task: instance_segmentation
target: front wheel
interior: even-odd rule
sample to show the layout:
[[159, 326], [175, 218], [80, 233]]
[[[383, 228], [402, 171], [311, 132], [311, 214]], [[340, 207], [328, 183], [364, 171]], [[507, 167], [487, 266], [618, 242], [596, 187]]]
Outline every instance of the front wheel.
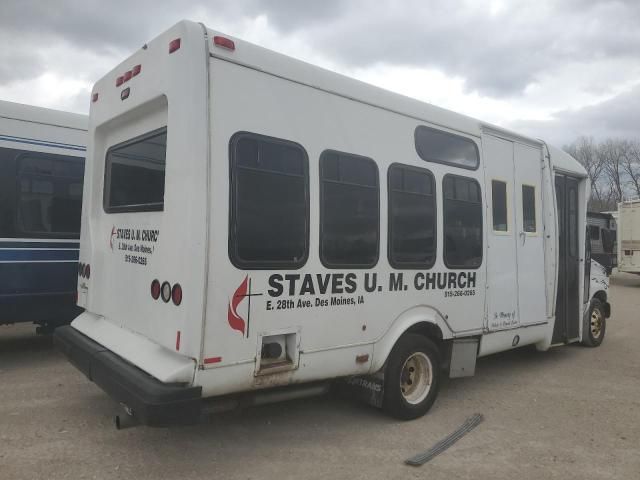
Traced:
[[389, 414], [403, 420], [415, 419], [425, 414], [433, 404], [438, 393], [440, 374], [440, 357], [438, 349], [432, 341], [422, 335], [412, 334], [405, 334], [397, 342], [390, 354], [385, 368], [384, 383], [383, 409]]
[[600, 345], [604, 339], [606, 328], [606, 318], [604, 306], [600, 300], [594, 298], [591, 302], [588, 317], [584, 325], [583, 337], [582, 344], [591, 347], [596, 347]]

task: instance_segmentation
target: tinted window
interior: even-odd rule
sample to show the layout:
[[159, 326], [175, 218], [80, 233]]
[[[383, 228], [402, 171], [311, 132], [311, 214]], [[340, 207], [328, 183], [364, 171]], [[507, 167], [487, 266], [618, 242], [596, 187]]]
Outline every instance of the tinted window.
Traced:
[[526, 185], [522, 185], [523, 228], [524, 232], [536, 232], [536, 220], [535, 197], [535, 187]]
[[506, 182], [496, 180], [492, 180], [492, 206], [493, 228], [494, 231], [500, 231], [504, 232], [508, 231], [507, 198], [507, 186]]
[[477, 169], [479, 164], [479, 153], [475, 142], [467, 138], [442, 131], [423, 126], [418, 126], [415, 130], [415, 145], [418, 155], [425, 161], [448, 164], [467, 169]]
[[83, 173], [84, 168], [83, 162], [79, 159], [36, 153], [28, 153], [17, 157], [17, 164], [18, 197], [16, 222], [18, 231], [28, 235], [57, 235], [65, 237], [71, 236], [75, 237], [79, 234], [82, 199]]
[[600, 230], [599, 226], [591, 225], [588, 227], [590, 239], [593, 240], [599, 240], [600, 238]]
[[379, 195], [378, 172], [376, 164], [370, 158], [332, 151], [324, 151], [320, 159], [321, 199], [321, 228], [320, 253], [323, 264], [328, 267], [370, 267], [377, 264], [379, 240]]
[[396, 268], [428, 268], [432, 266], [435, 260], [436, 244], [436, 207], [433, 175], [427, 170], [393, 164], [388, 170], [389, 194], [389, 263]]
[[469, 178], [450, 175], [445, 175], [443, 182], [443, 191], [444, 195], [443, 208], [444, 238], [444, 261], [448, 268], [478, 268], [482, 262], [482, 206], [480, 188], [476, 180]]
[[231, 202], [229, 254], [233, 263], [240, 268], [298, 268], [305, 263], [308, 253], [308, 162], [306, 153], [302, 147], [295, 143], [270, 137], [247, 133], [237, 133], [230, 141], [231, 184]]
[[112, 147], [107, 152], [105, 166], [105, 189], [104, 208], [107, 213], [120, 212], [153, 211], [162, 211], [164, 203], [166, 149], [167, 130], [164, 128]]

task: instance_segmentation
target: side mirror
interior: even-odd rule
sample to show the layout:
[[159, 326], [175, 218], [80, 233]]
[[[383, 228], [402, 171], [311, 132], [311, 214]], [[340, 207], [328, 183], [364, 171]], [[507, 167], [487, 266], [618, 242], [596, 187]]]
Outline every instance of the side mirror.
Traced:
[[613, 253], [613, 244], [614, 246], [613, 236], [611, 231], [607, 229], [602, 229], [601, 231], [603, 250], [607, 253]]

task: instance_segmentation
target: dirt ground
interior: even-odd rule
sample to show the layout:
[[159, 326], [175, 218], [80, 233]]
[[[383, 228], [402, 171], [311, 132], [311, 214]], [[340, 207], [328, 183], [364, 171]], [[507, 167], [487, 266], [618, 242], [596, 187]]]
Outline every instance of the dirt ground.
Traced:
[[[369, 479], [419, 478], [530, 479], [640, 479], [640, 277], [618, 275], [612, 278], [610, 294], [613, 312], [602, 347], [592, 349], [576, 346], [559, 347], [542, 354], [526, 348], [480, 359], [475, 377], [445, 381], [434, 407], [425, 417], [408, 423], [392, 420], [373, 408], [332, 397], [282, 403], [219, 416], [210, 424], [174, 429], [137, 428], [117, 432], [112, 417], [120, 410], [112, 401], [53, 349], [50, 338], [35, 336], [33, 325], [0, 326], [0, 479], [150, 479], [165, 478], [196, 479], [330, 478]], [[425, 450], [458, 427], [469, 415], [483, 412], [486, 421], [444, 453], [420, 468], [403, 465], [404, 459]]]

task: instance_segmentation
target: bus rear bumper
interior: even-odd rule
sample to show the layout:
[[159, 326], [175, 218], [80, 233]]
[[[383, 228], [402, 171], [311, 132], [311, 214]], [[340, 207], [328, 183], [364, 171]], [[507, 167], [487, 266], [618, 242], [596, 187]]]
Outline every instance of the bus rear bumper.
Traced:
[[196, 424], [200, 418], [202, 406], [202, 394], [200, 386], [186, 386], [182, 384], [160, 382], [71, 326], [64, 326], [55, 330], [54, 339], [57, 348], [64, 353], [68, 360], [108, 394], [112, 399], [123, 405], [136, 423], [154, 427]]

